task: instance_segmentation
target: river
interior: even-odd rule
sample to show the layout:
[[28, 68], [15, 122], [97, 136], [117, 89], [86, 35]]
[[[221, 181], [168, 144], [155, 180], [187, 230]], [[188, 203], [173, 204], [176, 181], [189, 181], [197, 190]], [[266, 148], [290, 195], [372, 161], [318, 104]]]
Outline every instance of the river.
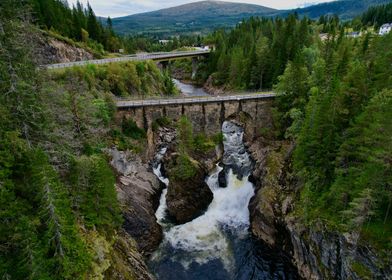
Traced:
[[[249, 176], [252, 172], [253, 164], [243, 142], [243, 128], [227, 120], [222, 127], [222, 132], [224, 136], [224, 148], [225, 152], [222, 160], [205, 180], [213, 193], [213, 200], [205, 213], [192, 221], [181, 225], [176, 225], [171, 222], [167, 215], [166, 197], [167, 189], [163, 191], [156, 216], [164, 231], [164, 239], [157, 251], [153, 253], [148, 263], [153, 274], [160, 280], [217, 280], [284, 279], [298, 279], [298, 274], [288, 258], [283, 254], [272, 249], [252, 237], [249, 231], [250, 220], [248, 207], [250, 200], [255, 193], [253, 184], [249, 180]], [[165, 185], [170, 189], [170, 181], [161, 174], [161, 160], [166, 151], [165, 146], [157, 153], [154, 164], [154, 172]], [[225, 169], [227, 186], [223, 188], [218, 185], [218, 173]]]
[[193, 97], [194, 96], [209, 96], [209, 95], [204, 89], [190, 84], [186, 84], [176, 79], [173, 79], [173, 81], [182, 94], [185, 96]]

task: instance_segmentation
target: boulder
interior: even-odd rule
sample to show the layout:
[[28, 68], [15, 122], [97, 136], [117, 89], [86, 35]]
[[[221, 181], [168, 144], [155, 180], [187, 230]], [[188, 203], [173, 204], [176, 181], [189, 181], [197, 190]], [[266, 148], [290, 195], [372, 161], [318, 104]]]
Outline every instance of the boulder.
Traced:
[[207, 173], [200, 165], [195, 166], [196, 170], [195, 176], [187, 179], [179, 179], [173, 176], [173, 169], [177, 164], [176, 160], [178, 155], [172, 155], [167, 166], [167, 172], [169, 176], [170, 184], [167, 195], [167, 205], [169, 214], [175, 219], [177, 223], [182, 224], [190, 221], [201, 215], [206, 210], [213, 199], [213, 194], [205, 181]]

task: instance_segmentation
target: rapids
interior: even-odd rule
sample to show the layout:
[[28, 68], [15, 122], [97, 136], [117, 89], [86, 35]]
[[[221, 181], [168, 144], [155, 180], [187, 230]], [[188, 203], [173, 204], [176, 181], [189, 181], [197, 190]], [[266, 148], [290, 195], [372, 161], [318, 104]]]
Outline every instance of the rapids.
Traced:
[[[213, 200], [204, 214], [186, 224], [176, 225], [171, 222], [166, 212], [166, 188], [162, 193], [159, 207], [156, 213], [157, 220], [162, 225], [164, 232], [164, 239], [157, 251], [153, 253], [149, 261], [150, 268], [158, 279], [193, 279], [197, 280], [240, 279], [297, 279], [295, 270], [284, 256], [272, 250], [265, 245], [253, 239], [249, 232], [250, 219], [248, 204], [255, 193], [253, 184], [248, 180], [254, 166], [243, 142], [243, 128], [232, 122], [226, 121], [222, 127], [225, 153], [222, 160], [205, 180], [213, 193]], [[163, 183], [169, 188], [171, 183], [161, 173], [161, 160], [167, 149], [163, 148], [158, 152], [153, 166], [154, 172]], [[218, 175], [223, 169], [226, 173], [227, 188], [220, 188], [218, 182]]]

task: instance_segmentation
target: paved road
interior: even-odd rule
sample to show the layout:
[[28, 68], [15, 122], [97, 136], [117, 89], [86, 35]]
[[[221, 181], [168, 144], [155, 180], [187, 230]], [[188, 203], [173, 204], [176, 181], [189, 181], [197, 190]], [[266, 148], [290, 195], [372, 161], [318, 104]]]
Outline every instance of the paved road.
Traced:
[[116, 62], [137, 61], [152, 60], [159, 61], [173, 59], [191, 57], [204, 56], [209, 54], [211, 50], [198, 50], [194, 51], [186, 51], [172, 52], [150, 53], [132, 55], [114, 58], [103, 59], [83, 61], [74, 62], [66, 63], [62, 63], [46, 65], [40, 66], [47, 69], [60, 69], [67, 68], [75, 66], [84, 66], [90, 64], [96, 64], [96, 65]]
[[116, 104], [118, 109], [122, 109], [140, 107], [146, 107], [166, 105], [172, 105], [205, 103], [209, 103], [229, 101], [252, 100], [274, 98], [277, 94], [270, 92], [272, 93], [260, 93], [244, 94], [221, 96], [202, 97], [182, 98], [158, 99], [152, 99], [129, 101], [118, 101]]

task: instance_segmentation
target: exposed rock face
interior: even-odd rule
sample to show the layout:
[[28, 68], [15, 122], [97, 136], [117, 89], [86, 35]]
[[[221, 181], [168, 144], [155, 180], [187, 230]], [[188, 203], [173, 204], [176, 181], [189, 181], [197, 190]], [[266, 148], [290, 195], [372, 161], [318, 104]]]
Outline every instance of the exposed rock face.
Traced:
[[[377, 279], [392, 279], [392, 271], [390, 262], [383, 268], [379, 258], [371, 249], [351, 242], [351, 235], [347, 234], [344, 235], [323, 230], [314, 230], [302, 227], [298, 221], [288, 218], [286, 221], [287, 226], [293, 246], [293, 254], [295, 262], [301, 275], [307, 279]], [[356, 270], [355, 266], [361, 268]]]
[[134, 240], [125, 232], [121, 231], [118, 236], [118, 238], [113, 246], [113, 249], [111, 253], [111, 262], [112, 264], [109, 268], [105, 273], [105, 279], [120, 280], [130, 280], [128, 279], [147, 280], [154, 279], [150, 274], [141, 254], [138, 252], [137, 247]]
[[306, 279], [391, 279], [392, 273], [390, 263], [388, 268], [380, 268], [381, 261], [371, 249], [362, 247], [351, 240], [355, 239], [348, 235], [329, 231], [320, 225], [309, 228], [301, 223], [300, 218], [294, 218], [292, 214], [294, 199], [296, 191], [296, 182], [291, 174], [290, 159], [294, 146], [288, 142], [270, 141], [264, 141], [260, 139], [251, 145], [249, 149], [256, 162], [253, 177], [258, 190], [250, 205], [251, 221], [251, 230], [255, 236], [271, 245], [281, 247], [293, 256], [293, 260], [299, 271], [300, 275]]
[[204, 86], [205, 91], [212, 95], [225, 95], [226, 89], [222, 87], [218, 87], [214, 85], [214, 80], [213, 76], [210, 76], [207, 80]]
[[213, 195], [205, 181], [207, 173], [204, 169], [199, 166], [197, 169], [196, 175], [191, 178], [182, 180], [178, 180], [171, 176], [170, 177], [171, 169], [176, 163], [177, 155], [173, 154], [169, 160], [167, 166], [170, 183], [170, 187], [168, 188], [167, 199], [167, 205], [169, 214], [174, 217], [179, 224], [185, 223], [190, 221], [201, 215], [207, 208], [213, 199]]
[[264, 140], [260, 139], [254, 143], [248, 148], [255, 161], [255, 167], [252, 176], [255, 182], [256, 189], [258, 189], [256, 195], [252, 200], [250, 204], [251, 222], [251, 230], [254, 235], [272, 246], [276, 245], [278, 237], [277, 238], [278, 231], [276, 226], [279, 215], [279, 193], [284, 191], [280, 189], [279, 179], [281, 175], [283, 164], [282, 154], [276, 152], [280, 146], [279, 144], [269, 143], [268, 146]]
[[85, 50], [50, 37], [46, 35], [42, 35], [37, 37], [37, 46], [35, 49], [36, 52], [35, 55], [36, 62], [40, 65], [59, 63], [73, 62], [77, 61], [90, 60], [94, 58], [92, 54]]
[[148, 171], [148, 166], [140, 162], [142, 161], [129, 153], [121, 152], [114, 150], [109, 151], [112, 157], [112, 165], [117, 171], [120, 174], [117, 185], [118, 198], [123, 208], [123, 213], [125, 221], [123, 228], [136, 240], [139, 250], [144, 253], [148, 253], [156, 249], [162, 239], [162, 230], [160, 226], [156, 221], [155, 212], [158, 206], [159, 197], [162, 187], [158, 179], [152, 172]]

